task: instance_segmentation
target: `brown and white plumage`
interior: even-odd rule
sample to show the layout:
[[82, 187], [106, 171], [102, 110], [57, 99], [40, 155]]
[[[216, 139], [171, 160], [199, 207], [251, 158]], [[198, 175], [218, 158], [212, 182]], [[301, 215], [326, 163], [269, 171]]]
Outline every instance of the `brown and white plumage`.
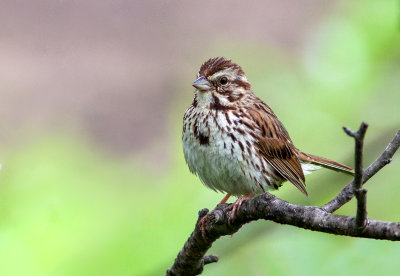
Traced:
[[240, 66], [227, 59], [220, 57], [208, 60], [202, 65], [198, 74], [198, 78], [193, 84], [196, 90], [193, 102], [184, 115], [182, 140], [185, 158], [191, 172], [197, 174], [204, 184], [212, 189], [238, 196], [257, 194], [272, 189], [278, 189], [286, 180], [292, 183], [302, 192], [307, 195], [304, 175], [316, 169], [323, 167], [352, 174], [353, 170], [345, 165], [320, 157], [304, 153], [296, 148], [284, 126], [269, 107], [253, 93], [251, 86]]

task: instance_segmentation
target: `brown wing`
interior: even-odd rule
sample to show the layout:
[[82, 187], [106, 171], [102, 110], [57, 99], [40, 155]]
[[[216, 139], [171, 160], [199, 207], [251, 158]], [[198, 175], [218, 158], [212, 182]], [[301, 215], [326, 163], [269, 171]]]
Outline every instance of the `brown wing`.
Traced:
[[268, 106], [259, 100], [259, 104], [255, 105], [256, 108], [250, 110], [250, 115], [258, 127], [261, 135], [258, 138], [257, 144], [260, 152], [265, 158], [265, 159], [283, 178], [289, 181], [293, 184], [303, 193], [307, 195], [305, 187], [305, 177], [298, 158], [296, 154], [297, 149], [294, 146], [290, 138], [288, 133], [282, 124]]

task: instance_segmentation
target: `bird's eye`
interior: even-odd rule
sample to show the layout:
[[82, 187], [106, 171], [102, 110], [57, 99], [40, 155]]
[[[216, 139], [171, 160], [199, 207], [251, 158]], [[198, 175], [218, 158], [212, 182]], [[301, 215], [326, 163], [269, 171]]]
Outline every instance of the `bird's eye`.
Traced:
[[220, 79], [220, 83], [223, 85], [227, 83], [228, 81], [227, 77], [223, 77]]

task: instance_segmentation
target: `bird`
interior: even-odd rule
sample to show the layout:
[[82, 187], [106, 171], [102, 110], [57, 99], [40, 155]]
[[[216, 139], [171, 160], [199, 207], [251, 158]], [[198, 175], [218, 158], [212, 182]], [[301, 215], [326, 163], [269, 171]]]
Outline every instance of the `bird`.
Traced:
[[303, 152], [294, 145], [287, 130], [268, 105], [255, 95], [243, 70], [239, 65], [224, 57], [216, 57], [208, 60], [202, 64], [195, 80], [192, 85], [195, 89], [193, 101], [184, 114], [183, 121], [182, 141], [185, 160], [191, 172], [198, 176], [203, 184], [215, 191], [222, 192], [226, 194], [219, 204], [226, 203], [230, 196], [239, 197], [232, 205], [231, 217], [239, 209], [243, 201], [270, 190], [277, 190], [286, 181], [291, 183], [301, 192], [306, 195], [305, 176], [315, 170], [325, 168], [353, 175], [354, 171], [349, 167], [340, 163], [321, 157]]

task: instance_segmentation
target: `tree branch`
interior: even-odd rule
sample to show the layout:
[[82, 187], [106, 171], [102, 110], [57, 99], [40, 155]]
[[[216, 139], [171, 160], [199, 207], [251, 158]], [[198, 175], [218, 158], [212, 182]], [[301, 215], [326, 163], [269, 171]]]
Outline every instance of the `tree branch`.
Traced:
[[344, 131], [350, 136], [354, 138], [355, 142], [355, 173], [352, 192], [356, 196], [357, 202], [356, 225], [361, 231], [365, 226], [367, 218], [366, 197], [367, 190], [362, 188], [363, 171], [363, 167], [362, 163], [363, 159], [363, 144], [366, 131], [368, 127], [367, 123], [362, 122], [359, 129], [355, 132], [346, 127], [343, 127]]
[[[392, 140], [388, 145], [383, 153], [364, 171], [363, 178], [363, 184], [364, 184], [379, 171], [385, 166], [391, 162], [393, 156], [397, 150], [400, 146], [400, 129]], [[331, 213], [337, 210], [342, 206], [351, 200], [354, 196], [352, 189], [354, 181], [352, 181], [342, 189], [340, 193], [333, 199], [322, 207], [326, 211]]]
[[[261, 219], [273, 221], [282, 224], [286, 224], [315, 231], [347, 236], [387, 240], [400, 241], [400, 223], [369, 220], [366, 224], [366, 210], [363, 206], [358, 206], [358, 210], [365, 211], [365, 218], [362, 213], [356, 217], [331, 214], [342, 206], [357, 194], [357, 190], [363, 190], [362, 185], [382, 168], [391, 161], [392, 156], [400, 146], [400, 129], [380, 157], [362, 173], [362, 151], [362, 142], [356, 146], [356, 158], [361, 158], [357, 163], [358, 179], [351, 182], [332, 200], [322, 207], [314, 206], [301, 206], [289, 203], [270, 194], [265, 193], [254, 198], [243, 202], [240, 209], [236, 211], [234, 218], [230, 218], [231, 209], [228, 204], [220, 204], [210, 214], [206, 208], [199, 212], [199, 220], [208, 213], [208, 217], [205, 226], [205, 237], [202, 233], [201, 227], [197, 222], [194, 230], [175, 260], [173, 266], [167, 270], [166, 275], [197, 275], [202, 272], [205, 264], [218, 261], [218, 257], [211, 255], [205, 256], [206, 252], [219, 237], [226, 235], [231, 235], [238, 231], [244, 224]], [[359, 140], [363, 140], [366, 128], [362, 123], [359, 131], [363, 128], [364, 134], [360, 134]], [[359, 220], [362, 222], [360, 227]], [[362, 199], [357, 199], [362, 202]]]

